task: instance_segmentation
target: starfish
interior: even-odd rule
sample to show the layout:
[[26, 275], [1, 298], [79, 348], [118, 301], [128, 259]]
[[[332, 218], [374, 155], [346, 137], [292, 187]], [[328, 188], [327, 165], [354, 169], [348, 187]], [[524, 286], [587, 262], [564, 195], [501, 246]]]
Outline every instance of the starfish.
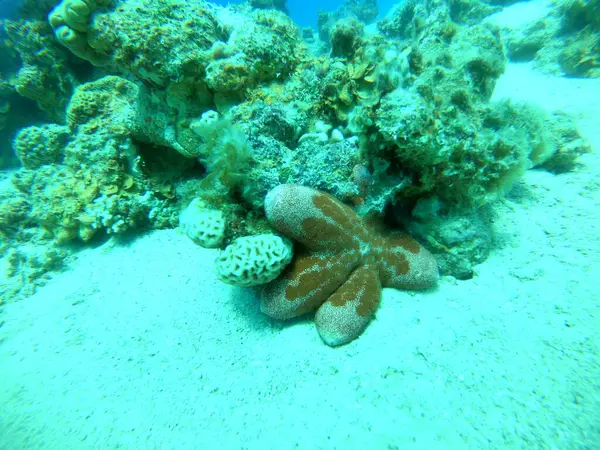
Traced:
[[359, 337], [373, 317], [380, 302], [382, 287], [402, 289], [425, 289], [437, 283], [438, 269], [434, 256], [408, 235], [401, 233], [385, 233], [366, 223], [349, 207], [328, 194], [303, 186], [291, 184], [283, 184], [272, 189], [265, 198], [265, 210], [267, 219], [275, 229], [298, 243], [299, 247], [291, 263], [280, 277], [266, 285], [262, 290], [261, 311], [274, 319], [290, 319], [316, 310], [315, 320], [317, 329], [324, 342], [332, 347], [345, 344]]

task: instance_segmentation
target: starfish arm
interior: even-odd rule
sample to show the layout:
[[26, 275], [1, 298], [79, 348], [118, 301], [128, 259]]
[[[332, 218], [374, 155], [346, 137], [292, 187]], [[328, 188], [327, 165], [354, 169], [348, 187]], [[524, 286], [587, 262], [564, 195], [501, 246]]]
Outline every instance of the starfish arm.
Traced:
[[439, 277], [438, 267], [434, 256], [410, 236], [400, 233], [393, 233], [377, 239], [377, 256], [379, 275], [383, 286], [398, 289], [425, 289], [435, 285]]
[[346, 344], [360, 336], [371, 320], [379, 304], [381, 295], [381, 286], [375, 268], [370, 266], [361, 266], [354, 270], [346, 282], [338, 289], [329, 298], [318, 310], [315, 317], [317, 329], [324, 342], [331, 346], [337, 346]]
[[349, 207], [328, 194], [301, 185], [285, 184], [276, 187], [269, 192], [265, 200], [265, 210], [267, 218], [274, 227], [287, 236], [301, 243], [310, 251], [352, 249], [359, 251], [361, 244], [368, 241], [369, 237], [368, 232], [354, 211]]
[[341, 286], [358, 263], [355, 255], [350, 251], [337, 253], [319, 252], [301, 254], [295, 257], [282, 276], [268, 284], [263, 288], [261, 307], [262, 312], [275, 319], [288, 319], [302, 315], [316, 309], [334, 292]]

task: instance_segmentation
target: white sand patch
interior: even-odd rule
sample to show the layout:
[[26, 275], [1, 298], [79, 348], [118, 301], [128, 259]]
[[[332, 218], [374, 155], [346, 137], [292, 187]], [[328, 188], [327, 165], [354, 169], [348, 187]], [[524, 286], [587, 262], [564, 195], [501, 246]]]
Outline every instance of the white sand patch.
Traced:
[[[481, 267], [472, 281], [445, 278], [435, 292], [411, 294], [386, 289], [379, 314], [361, 338], [342, 348], [332, 349], [321, 343], [311, 319], [282, 325], [261, 315], [253, 292], [220, 284], [213, 273], [214, 251], [200, 249], [175, 231], [158, 231], [124, 244], [111, 243], [82, 253], [69, 272], [60, 273], [31, 298], [6, 306], [0, 333], [0, 448], [132, 448], [315, 449], [600, 448], [600, 327], [598, 269], [600, 262], [600, 202], [598, 173], [600, 149], [583, 157], [581, 170], [557, 176], [532, 170], [494, 210], [498, 249]], [[596, 94], [576, 82], [548, 77], [545, 88], [557, 102], [536, 96], [544, 106], [576, 109], [581, 121], [590, 120], [600, 130], [599, 116], [588, 99]], [[516, 95], [535, 73], [523, 70], [518, 77], [502, 79], [498, 88]]]

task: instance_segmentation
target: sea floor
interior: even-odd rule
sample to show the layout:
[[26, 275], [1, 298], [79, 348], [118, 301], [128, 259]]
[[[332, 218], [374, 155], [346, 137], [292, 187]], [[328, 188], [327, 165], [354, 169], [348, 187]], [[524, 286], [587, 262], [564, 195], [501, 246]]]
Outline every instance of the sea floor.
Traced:
[[494, 209], [495, 250], [489, 259], [476, 268], [476, 276], [467, 282], [444, 277], [435, 291], [415, 294], [386, 289], [378, 316], [359, 340], [335, 350], [322, 343], [310, 319], [281, 324], [260, 314], [255, 293], [221, 284], [212, 272], [216, 251], [201, 249], [175, 230], [154, 232], [126, 241], [112, 240], [99, 247], [82, 251], [67, 271], [57, 274], [31, 297], [5, 306], [0, 318], [0, 449], [214, 448], [227, 449], [417, 449], [503, 448], [600, 449], [600, 176], [600, 80], [569, 80], [536, 74], [529, 65], [512, 65], [500, 81], [495, 96], [535, 101], [548, 109], [560, 108], [574, 114], [581, 130], [594, 146], [594, 152], [581, 157], [578, 170], [560, 176], [532, 169]]

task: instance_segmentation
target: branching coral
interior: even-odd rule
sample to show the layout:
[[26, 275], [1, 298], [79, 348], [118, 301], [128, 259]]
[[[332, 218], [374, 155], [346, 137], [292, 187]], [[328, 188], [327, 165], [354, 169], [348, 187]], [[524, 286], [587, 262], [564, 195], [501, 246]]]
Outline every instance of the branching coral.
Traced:
[[268, 220], [275, 228], [287, 236], [296, 240], [302, 247], [282, 277], [267, 285], [263, 292], [262, 311], [273, 318], [286, 319], [296, 317], [316, 309], [316, 323], [318, 332], [327, 344], [334, 346], [346, 344], [359, 336], [371, 320], [379, 304], [382, 286], [403, 289], [424, 289], [435, 284], [438, 277], [437, 264], [432, 255], [409, 236], [397, 233], [383, 234], [361, 221], [353, 210], [326, 193], [298, 185], [281, 185], [270, 191], [265, 200], [265, 209]]

